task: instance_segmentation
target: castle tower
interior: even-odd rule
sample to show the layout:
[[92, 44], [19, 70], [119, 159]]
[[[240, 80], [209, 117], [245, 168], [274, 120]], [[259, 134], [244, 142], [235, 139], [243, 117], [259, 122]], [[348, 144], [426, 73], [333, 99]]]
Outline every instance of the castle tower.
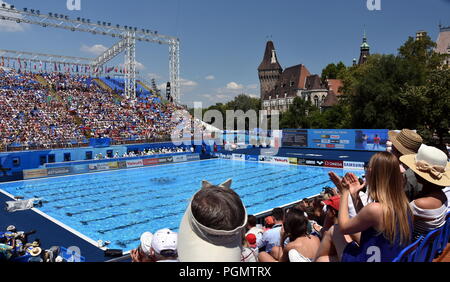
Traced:
[[361, 46], [361, 51], [360, 55], [359, 62], [358, 64], [360, 65], [365, 63], [370, 55], [370, 47], [367, 41], [366, 33], [364, 31], [363, 42]]
[[267, 100], [270, 92], [275, 89], [276, 86], [279, 82], [283, 70], [277, 59], [276, 52], [272, 41], [267, 41], [264, 57], [262, 62], [258, 68], [258, 71], [261, 88], [261, 101]]

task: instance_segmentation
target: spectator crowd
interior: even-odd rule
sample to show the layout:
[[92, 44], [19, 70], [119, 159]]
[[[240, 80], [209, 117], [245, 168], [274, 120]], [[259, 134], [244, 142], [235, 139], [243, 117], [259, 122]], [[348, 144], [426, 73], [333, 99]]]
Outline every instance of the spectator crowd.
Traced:
[[58, 73], [49, 73], [39, 74], [20, 72], [0, 68], [0, 144], [4, 147], [12, 145], [45, 148], [53, 144], [87, 143], [88, 138], [111, 138], [118, 141], [137, 140], [150, 140], [167, 138], [179, 122], [179, 118], [172, 118], [173, 113], [183, 109], [172, 103], [156, 102], [156, 96], [152, 95], [141, 96], [134, 100], [128, 100], [115, 93], [103, 89], [95, 83], [93, 78], [88, 76]]

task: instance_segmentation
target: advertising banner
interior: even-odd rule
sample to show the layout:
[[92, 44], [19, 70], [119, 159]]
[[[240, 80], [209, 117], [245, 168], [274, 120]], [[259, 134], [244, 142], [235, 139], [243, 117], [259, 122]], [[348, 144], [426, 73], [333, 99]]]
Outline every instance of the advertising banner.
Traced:
[[47, 171], [47, 169], [32, 169], [30, 170], [25, 170], [23, 171], [23, 175], [24, 179], [28, 179], [37, 178], [46, 177], [48, 176]]
[[47, 171], [48, 176], [62, 175], [69, 174], [70, 172], [70, 167], [62, 167], [58, 168], [48, 168]]
[[140, 167], [144, 166], [143, 161], [144, 160], [140, 159], [138, 160], [126, 161], [127, 167], [127, 168], [131, 168]]
[[121, 169], [127, 168], [127, 165], [126, 161], [121, 161], [117, 162], [118, 164], [118, 168]]
[[244, 162], [246, 158], [244, 154], [232, 154], [232, 159], [235, 160], [242, 160], [240, 161], [244, 160]]
[[344, 161], [343, 164], [343, 168], [346, 169], [364, 169], [364, 162], [358, 162]]
[[273, 158], [272, 156], [268, 156], [260, 155], [259, 157], [259, 161], [262, 162], [273, 162]]
[[259, 160], [258, 155], [246, 155], [245, 157], [246, 161], [253, 161], [258, 162]]
[[344, 168], [344, 164], [343, 161], [330, 161], [326, 160], [324, 163], [325, 168], [326, 167], [333, 168], [340, 168], [340, 169]]
[[89, 165], [89, 169], [93, 171], [100, 171], [109, 170], [110, 168], [108, 163], [98, 163], [96, 164], [91, 164]]
[[80, 174], [89, 172], [89, 166], [87, 165], [75, 165], [71, 167], [71, 173], [76, 174]]
[[183, 156], [173, 156], [173, 161], [174, 163], [185, 162], [187, 161], [187, 159], [186, 155], [181, 155]]
[[272, 162], [272, 163], [283, 164], [289, 164], [289, 158], [285, 157], [273, 157]]
[[144, 166], [155, 165], [159, 164], [159, 159], [155, 158], [151, 159], [145, 159], [143, 160], [143, 164]]
[[282, 143], [283, 147], [296, 147], [316, 149], [327, 149], [350, 150], [381, 151], [385, 151], [388, 138], [388, 130], [384, 129], [362, 129], [354, 130], [313, 129], [306, 130], [306, 129], [289, 129], [283, 131], [283, 139]]
[[297, 165], [298, 163], [298, 159], [296, 158], [289, 158], [289, 164]]
[[119, 167], [118, 166], [118, 162], [110, 162], [109, 164], [108, 162], [109, 169], [118, 169]]
[[192, 154], [190, 155], [186, 155], [187, 161], [191, 161], [200, 160], [200, 155], [198, 154]]
[[171, 157], [162, 157], [164, 158], [159, 158], [158, 160], [160, 164], [167, 163], [171, 163], [173, 162], [173, 158]]

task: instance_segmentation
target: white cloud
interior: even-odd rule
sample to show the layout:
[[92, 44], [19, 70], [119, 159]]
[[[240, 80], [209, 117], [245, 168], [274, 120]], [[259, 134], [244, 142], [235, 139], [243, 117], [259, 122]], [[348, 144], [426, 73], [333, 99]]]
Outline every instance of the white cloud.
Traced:
[[235, 82], [231, 82], [227, 84], [226, 88], [229, 90], [240, 90], [244, 88], [244, 86], [240, 84], [238, 84]]
[[[28, 25], [22, 23], [18, 23], [13, 21], [1, 20], [0, 23], [0, 31], [7, 32], [21, 32], [25, 31], [25, 30]], [[10, 16], [11, 14], [12, 13], [4, 12], [0, 12], [0, 16]], [[10, 4], [1, 0], [0, 1], [0, 5], [2, 4], [6, 4], [6, 8], [10, 6]], [[15, 17], [18, 17], [16, 16], [18, 15], [14, 14]], [[20, 18], [22, 18], [21, 15]]]
[[257, 89], [258, 88], [258, 84], [250, 84], [249, 86], [248, 84], [246, 88], [249, 89]]
[[205, 77], [205, 80], [214, 80], [215, 78], [215, 76], [213, 75], [209, 75]]
[[141, 71], [145, 69], [145, 66], [141, 63], [137, 61], [136, 62], [136, 70]]
[[194, 81], [182, 78], [180, 78], [180, 86], [189, 87], [194, 87], [198, 85], [198, 83]]
[[94, 55], [98, 56], [104, 52], [108, 49], [107, 47], [101, 44], [96, 44], [92, 46], [88, 46], [84, 44], [83, 44], [80, 50], [83, 52], [89, 53]]

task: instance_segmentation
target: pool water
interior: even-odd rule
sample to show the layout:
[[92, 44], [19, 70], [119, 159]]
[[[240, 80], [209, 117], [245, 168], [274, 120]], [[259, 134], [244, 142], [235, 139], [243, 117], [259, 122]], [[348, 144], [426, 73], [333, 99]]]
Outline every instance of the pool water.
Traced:
[[[170, 228], [176, 232], [189, 200], [200, 187], [202, 180], [207, 180], [214, 184], [219, 184], [230, 178], [234, 179], [232, 187], [240, 196], [249, 214], [255, 214], [318, 194], [326, 186], [333, 186], [327, 174], [331, 169], [343, 176], [344, 170], [288, 165], [283, 165], [216, 159], [211, 160], [99, 173], [0, 184], [0, 188], [15, 196], [22, 196], [26, 199], [35, 197], [44, 199], [44, 206], [38, 209], [94, 240], [112, 241], [108, 248], [116, 248], [127, 250], [134, 248], [139, 244], [140, 235], [146, 231], [154, 232], [162, 228]], [[363, 171], [356, 171], [356, 175], [361, 175]]]

